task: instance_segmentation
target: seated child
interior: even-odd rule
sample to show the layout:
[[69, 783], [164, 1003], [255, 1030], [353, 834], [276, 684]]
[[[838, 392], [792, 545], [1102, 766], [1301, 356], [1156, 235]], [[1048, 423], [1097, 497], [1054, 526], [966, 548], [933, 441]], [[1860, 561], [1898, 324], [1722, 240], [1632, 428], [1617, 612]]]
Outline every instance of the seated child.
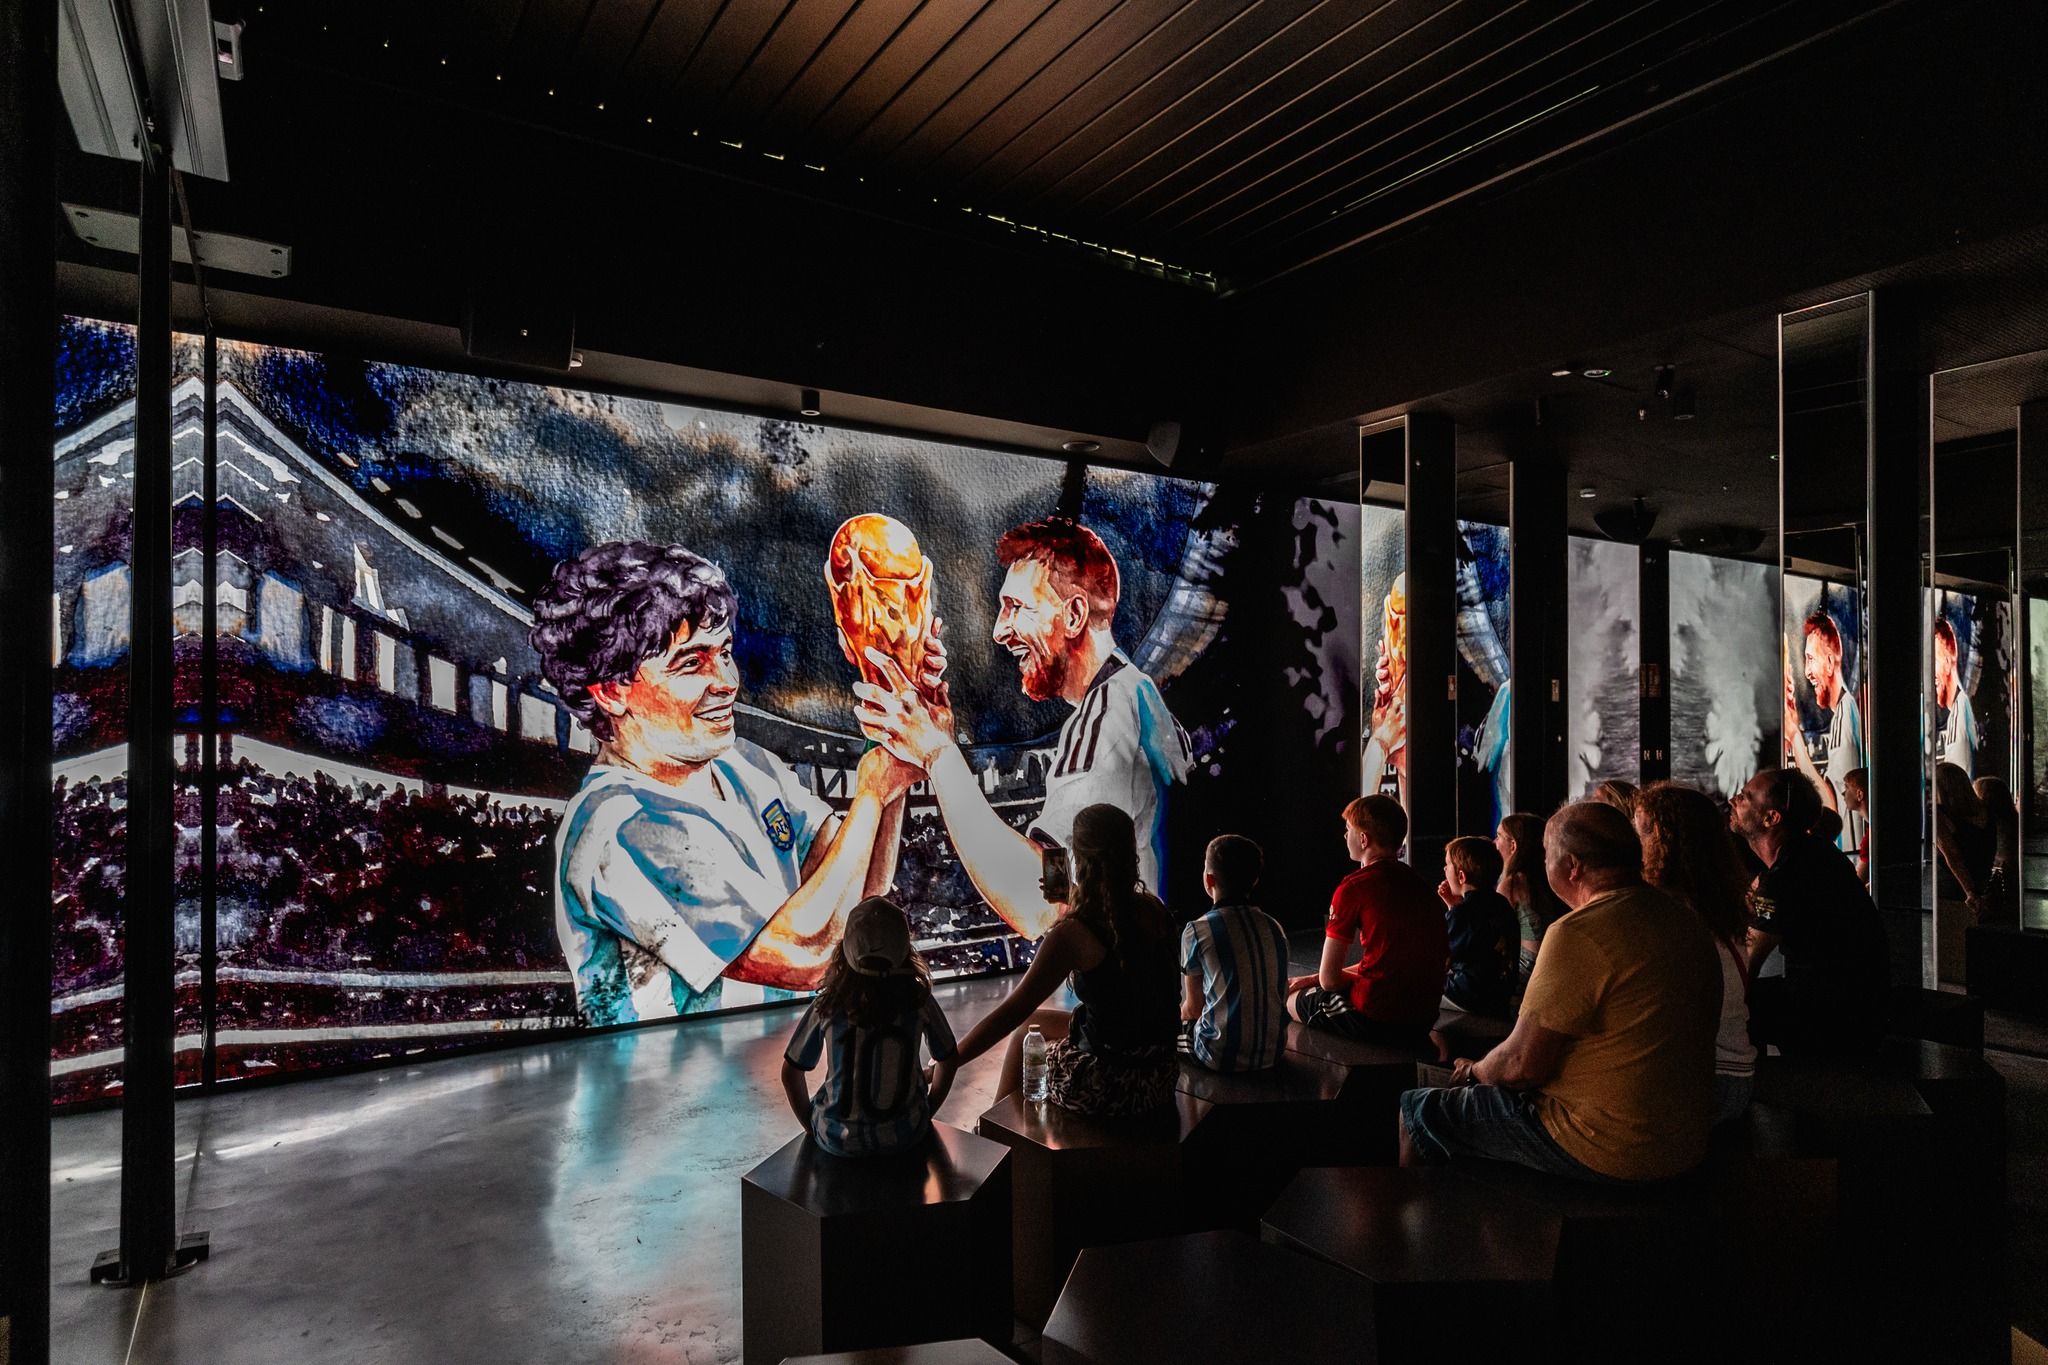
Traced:
[[[792, 1110], [821, 1148], [840, 1157], [894, 1152], [918, 1145], [929, 1135], [930, 1115], [944, 1099], [951, 1072], [930, 1092], [918, 1054], [920, 1037], [927, 1042], [934, 1061], [954, 1055], [955, 1040], [944, 1014], [932, 997], [927, 966], [913, 949], [904, 912], [883, 897], [869, 897], [851, 911], [841, 944], [785, 1051], [781, 1079]], [[828, 1059], [826, 1083], [814, 1096], [807, 1094], [805, 1076], [823, 1057]]]
[[1218, 1071], [1246, 1071], [1267, 1068], [1278, 1062], [1286, 1022], [1287, 946], [1283, 927], [1250, 900], [1262, 874], [1263, 858], [1259, 845], [1244, 836], [1224, 835], [1209, 843], [1202, 882], [1214, 905], [1182, 930], [1180, 951], [1185, 991], [1182, 1007], [1181, 1051], [1203, 1066]]
[[1514, 910], [1495, 888], [1502, 874], [1502, 857], [1492, 842], [1472, 836], [1454, 839], [1445, 850], [1444, 879], [1437, 890], [1446, 907], [1449, 958], [1444, 989], [1444, 1004], [1472, 1013], [1506, 1017], [1516, 976], [1515, 960], [1519, 944], [1518, 921]]

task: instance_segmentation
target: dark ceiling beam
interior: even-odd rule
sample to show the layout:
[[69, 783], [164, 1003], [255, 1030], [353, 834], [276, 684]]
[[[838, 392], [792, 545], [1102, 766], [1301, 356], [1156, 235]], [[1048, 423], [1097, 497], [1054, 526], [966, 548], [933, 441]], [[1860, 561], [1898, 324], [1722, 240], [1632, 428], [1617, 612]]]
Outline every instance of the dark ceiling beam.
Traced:
[[2048, 85], [2038, 79], [2045, 21], [2036, 7], [1980, 0], [1966, 5], [1909, 6], [1826, 47], [1820, 59], [1793, 59], [1693, 114], [1551, 174], [1443, 209], [1394, 240], [1354, 251], [1220, 301], [1216, 382], [1234, 393], [1226, 470], [1298, 478], [1343, 463], [1356, 419], [1495, 375], [1568, 361], [1610, 344], [1734, 309], [1779, 302], [1805, 291], [2048, 220]]

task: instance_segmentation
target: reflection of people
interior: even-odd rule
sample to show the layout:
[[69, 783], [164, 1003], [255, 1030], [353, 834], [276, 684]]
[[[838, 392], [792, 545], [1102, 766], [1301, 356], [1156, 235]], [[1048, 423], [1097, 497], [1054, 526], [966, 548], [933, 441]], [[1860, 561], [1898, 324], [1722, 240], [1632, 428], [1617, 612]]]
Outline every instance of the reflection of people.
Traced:
[[[1423, 877], [1397, 856], [1409, 832], [1406, 811], [1390, 798], [1377, 794], [1354, 799], [1342, 811], [1346, 853], [1360, 868], [1340, 881], [1329, 908], [1318, 972], [1289, 981], [1288, 1013], [1299, 1022], [1353, 1039], [1412, 1043], [1426, 1036], [1438, 1015], [1449, 951], [1447, 926], [1440, 904]], [[1353, 941], [1360, 945], [1359, 963], [1347, 968], [1346, 959]]]
[[1150, 889], [1161, 887], [1167, 789], [1187, 775], [1191, 750], [1156, 686], [1117, 645], [1111, 631], [1120, 588], [1117, 564], [1097, 534], [1069, 518], [1053, 517], [1014, 528], [1000, 537], [996, 556], [1006, 568], [992, 639], [1018, 659], [1024, 693], [1034, 701], [1059, 697], [1075, 708], [1064, 724], [1047, 778], [1046, 801], [1025, 836], [997, 816], [956, 742], [950, 707], [908, 686], [899, 666], [876, 650], [866, 657], [890, 679], [890, 687], [856, 684], [864, 733], [926, 772], [960, 862], [987, 903], [1020, 934], [1036, 940], [1052, 926], [1056, 912], [1040, 890], [1042, 848], [1066, 845], [1078, 810], [1106, 802], [1130, 815], [1139, 831], [1139, 876]]
[[[1843, 675], [1843, 640], [1834, 616], [1823, 603], [1808, 616], [1803, 627], [1803, 671], [1817, 707], [1829, 716], [1822, 757], [1817, 763], [1800, 720], [1791, 677], [1786, 678], [1784, 730], [1786, 749], [1796, 768], [1813, 783], [1824, 807], [1843, 813], [1842, 785], [1849, 772], [1864, 765], [1864, 739], [1860, 708]], [[1837, 846], [1851, 854], [1860, 846], [1863, 818], [1846, 812]]]
[[[1396, 576], [1384, 600], [1374, 671], [1374, 693], [1370, 709], [1363, 765], [1365, 785], [1370, 790], [1405, 800], [1406, 756], [1406, 706], [1407, 660], [1405, 572]], [[1393, 790], [1388, 790], [1390, 776]]]
[[1935, 769], [1936, 818], [1936, 842], [1940, 860], [1937, 879], [1937, 899], [1965, 902], [1972, 922], [1982, 922], [1997, 856], [1998, 830], [1995, 820], [1965, 771], [1956, 764], [1941, 761]]
[[[791, 1109], [820, 1147], [838, 1156], [864, 1156], [904, 1150], [924, 1140], [930, 1129], [930, 1114], [945, 1098], [943, 1090], [929, 1094], [917, 1052], [922, 1040], [936, 1059], [954, 1052], [954, 1036], [942, 1010], [932, 997], [927, 966], [913, 949], [906, 916], [891, 902], [879, 896], [862, 901], [849, 916], [839, 950], [832, 955], [815, 998], [799, 1022], [785, 1050], [781, 1078]], [[813, 1097], [804, 1076], [823, 1060], [827, 1062], [826, 1083]]]
[[815, 987], [835, 947], [847, 912], [863, 894], [881, 894], [893, 880], [904, 793], [918, 774], [880, 750], [862, 758], [849, 811], [838, 817], [777, 758], [736, 735], [735, 595], [721, 569], [681, 546], [614, 541], [561, 563], [536, 601], [531, 639], [546, 677], [600, 745], [593, 767], [565, 810], [557, 835], [556, 927], [587, 1023], [605, 1025], [707, 1009], [719, 1000], [725, 978], [799, 990]]
[[1958, 639], [1951, 621], [1945, 615], [1935, 623], [1933, 634], [1933, 679], [1936, 703], [1946, 716], [1938, 737], [1936, 761], [1959, 767], [1966, 776], [1974, 776], [1976, 755], [1980, 737], [1970, 697], [1960, 684]]
[[[1027, 1023], [1039, 1027], [1047, 1042], [1047, 1100], [1064, 1108], [1107, 1118], [1142, 1114], [1171, 1103], [1179, 1074], [1177, 1047], [1180, 999], [1174, 927], [1164, 906], [1138, 884], [1136, 828], [1127, 812], [1099, 803], [1077, 812], [1071, 823], [1072, 886], [1068, 911], [1044, 936], [1026, 972], [1014, 990], [962, 1038], [954, 1056], [935, 1061], [930, 1074], [934, 1091], [950, 1085], [954, 1071], [1009, 1037], [996, 1088], [998, 1098], [1020, 1088], [1023, 1030]], [[1040, 1008], [1064, 978], [1081, 1003], [1072, 1011]]]

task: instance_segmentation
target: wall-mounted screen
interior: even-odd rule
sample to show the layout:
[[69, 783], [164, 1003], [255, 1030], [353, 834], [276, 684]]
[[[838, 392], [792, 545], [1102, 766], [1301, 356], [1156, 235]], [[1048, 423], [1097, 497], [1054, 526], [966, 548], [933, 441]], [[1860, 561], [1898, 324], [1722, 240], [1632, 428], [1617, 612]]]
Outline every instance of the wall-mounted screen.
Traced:
[[1930, 591], [1932, 688], [1930, 727], [1934, 762], [1955, 764], [1972, 778], [1989, 777], [2012, 782], [2012, 720], [2017, 658], [2017, 645], [2011, 598], [2003, 594], [1966, 592], [1943, 588]]
[[[209, 706], [218, 726], [218, 857], [198, 867], [198, 800], [179, 800], [181, 969], [196, 980], [199, 893], [210, 888], [218, 913], [214, 1056], [222, 1078], [395, 1058], [552, 1031], [632, 1023], [794, 998], [814, 985], [851, 903], [878, 890], [897, 898], [938, 976], [1022, 967], [1052, 913], [1035, 888], [1041, 844], [1064, 842], [1078, 809], [1108, 801], [1134, 816], [1142, 879], [1180, 908], [1198, 899], [1206, 838], [1232, 828], [1268, 843], [1276, 909], [1342, 851], [1291, 808], [1247, 793], [1269, 781], [1333, 812], [1358, 784], [1358, 519], [1353, 507], [1262, 498], [1197, 482], [667, 403], [222, 341], [216, 391], [216, 616], [203, 620], [204, 396], [196, 362], [178, 380], [175, 471], [182, 790], [197, 791], [199, 728]], [[60, 527], [96, 495], [94, 533], [60, 533], [58, 926], [79, 941], [57, 983], [65, 1099], [89, 1098], [118, 1058], [118, 1033], [82, 1024], [119, 1016], [120, 691], [127, 617], [111, 498], [129, 465], [133, 396], [120, 330], [73, 322], [67, 345], [102, 348], [98, 368], [73, 360], [60, 414]], [[218, 644], [218, 689], [202, 698], [186, 657], [209, 628]]]
[[1360, 507], [1360, 547], [1362, 629], [1368, 670], [1365, 676], [1363, 767], [1361, 793], [1383, 793], [1406, 801], [1408, 652], [1405, 562], [1405, 512], [1399, 508], [1367, 503]]
[[1458, 786], [1459, 828], [1466, 833], [1489, 835], [1513, 806], [1511, 747], [1510, 558], [1508, 528], [1491, 524], [1460, 520], [1457, 571], [1457, 644], [1459, 657], [1456, 696], [1459, 774]]
[[1612, 779], [1636, 783], [1641, 775], [1640, 638], [1639, 634], [1640, 554], [1636, 546], [1613, 541], [1574, 537], [1569, 539], [1568, 700], [1567, 745], [1571, 760], [1569, 799], [1589, 795], [1601, 782]]
[[1779, 765], [1785, 689], [1776, 569], [1769, 565], [1676, 551], [1669, 558], [1671, 642], [1671, 778], [1728, 799], [1760, 769]]

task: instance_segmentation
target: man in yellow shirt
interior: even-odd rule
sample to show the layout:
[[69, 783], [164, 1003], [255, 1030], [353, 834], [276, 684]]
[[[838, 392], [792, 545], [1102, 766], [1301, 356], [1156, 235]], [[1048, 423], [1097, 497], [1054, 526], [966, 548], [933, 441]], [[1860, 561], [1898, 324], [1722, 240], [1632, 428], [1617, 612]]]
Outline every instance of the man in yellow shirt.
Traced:
[[1514, 1162], [1556, 1175], [1599, 1183], [1651, 1182], [1685, 1173], [1704, 1158], [1713, 1110], [1713, 1073], [1721, 988], [1713, 940], [1698, 916], [1641, 882], [1641, 847], [1627, 818], [1610, 806], [1580, 801], [1551, 817], [1545, 836], [1547, 879], [1569, 911], [1547, 931], [1512, 1035], [1477, 1062], [1458, 1061], [1452, 1086], [1407, 1091], [1400, 1100], [1402, 1164], [1415, 1165], [1472, 1157]]

